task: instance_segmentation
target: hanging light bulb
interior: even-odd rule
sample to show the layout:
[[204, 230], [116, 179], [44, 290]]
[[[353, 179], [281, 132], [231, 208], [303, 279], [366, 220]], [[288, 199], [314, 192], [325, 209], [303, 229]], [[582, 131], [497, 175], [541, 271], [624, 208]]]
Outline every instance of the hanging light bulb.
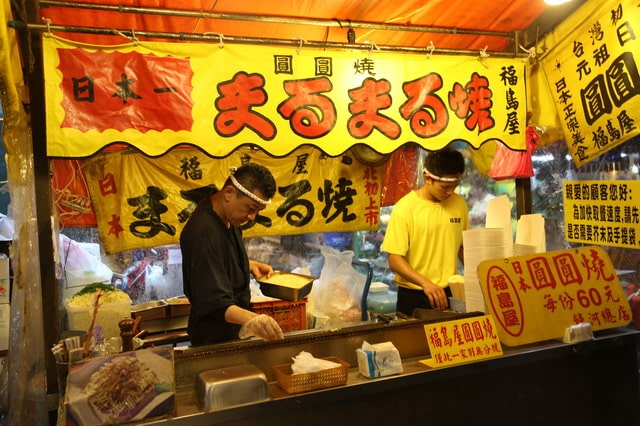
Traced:
[[355, 30], [354, 32], [353, 28], [349, 28], [347, 32], [347, 39], [348, 43], [353, 44], [355, 43], [356, 37]]

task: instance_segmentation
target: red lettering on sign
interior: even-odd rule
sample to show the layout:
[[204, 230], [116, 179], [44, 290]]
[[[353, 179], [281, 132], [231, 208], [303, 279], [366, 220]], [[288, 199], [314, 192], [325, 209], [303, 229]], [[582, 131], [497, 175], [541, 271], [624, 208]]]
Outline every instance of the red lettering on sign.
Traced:
[[475, 72], [471, 75], [471, 79], [464, 87], [459, 83], [455, 83], [452, 90], [449, 94], [449, 104], [452, 110], [454, 110], [458, 118], [465, 119], [465, 125], [467, 129], [472, 130], [477, 127], [479, 133], [494, 127], [495, 121], [491, 115], [492, 99], [492, 92], [489, 86], [489, 80]]
[[403, 90], [409, 99], [400, 107], [401, 116], [410, 122], [410, 126], [412, 130], [416, 135], [424, 138], [436, 136], [445, 130], [448, 122], [448, 113], [444, 101], [434, 93], [442, 87], [442, 79], [440, 75], [432, 73], [419, 79], [409, 82], [403, 83]]
[[290, 120], [290, 126], [294, 133], [306, 138], [318, 138], [324, 136], [336, 125], [336, 108], [331, 98], [318, 94], [332, 90], [332, 83], [327, 77], [296, 81], [288, 81], [284, 82], [284, 89], [290, 97], [279, 105], [278, 111], [282, 117]]
[[113, 195], [117, 194], [117, 186], [116, 182], [115, 177], [112, 173], [107, 173], [98, 181], [101, 195], [105, 196], [109, 195]]
[[353, 102], [349, 103], [349, 110], [353, 116], [348, 121], [348, 129], [350, 134], [354, 137], [360, 139], [367, 137], [376, 129], [391, 139], [396, 139], [400, 136], [401, 130], [399, 125], [391, 119], [379, 113], [379, 110], [390, 108], [392, 102], [390, 94], [391, 86], [388, 80], [383, 80], [377, 81], [371, 78], [366, 78], [359, 88], [349, 90], [349, 95]]
[[221, 96], [216, 99], [215, 105], [219, 112], [214, 121], [215, 130], [222, 136], [230, 137], [237, 134], [246, 127], [252, 130], [266, 140], [272, 140], [276, 134], [276, 127], [270, 120], [252, 109], [255, 106], [262, 106], [268, 101], [268, 95], [264, 89], [265, 79], [261, 74], [248, 74], [244, 72], [237, 72], [231, 80], [219, 83], [217, 90]]
[[491, 305], [493, 311], [496, 319], [507, 333], [515, 337], [519, 336], [523, 333], [525, 325], [523, 307], [516, 288], [506, 271], [497, 266], [493, 266], [487, 271], [486, 292], [488, 298], [487, 302]]

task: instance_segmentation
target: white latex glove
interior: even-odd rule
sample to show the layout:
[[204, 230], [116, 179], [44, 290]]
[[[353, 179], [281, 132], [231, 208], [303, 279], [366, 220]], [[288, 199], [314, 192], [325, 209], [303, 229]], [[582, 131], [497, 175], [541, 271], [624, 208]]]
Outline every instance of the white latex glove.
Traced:
[[247, 322], [242, 326], [239, 332], [239, 338], [244, 339], [254, 335], [268, 341], [270, 340], [283, 339], [284, 337], [282, 330], [278, 323], [271, 317], [265, 314], [260, 314]]

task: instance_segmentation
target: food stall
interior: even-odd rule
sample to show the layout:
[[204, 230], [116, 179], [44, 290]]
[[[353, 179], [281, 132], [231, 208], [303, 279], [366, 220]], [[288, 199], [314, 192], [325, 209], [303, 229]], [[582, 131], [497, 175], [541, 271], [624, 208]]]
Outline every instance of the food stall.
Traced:
[[[556, 142], [557, 134], [572, 133], [571, 156], [579, 167], [634, 137], [637, 131], [623, 113], [634, 101], [621, 97], [607, 114], [593, 110], [584, 123], [560, 118], [548, 106], [566, 101], [567, 91], [552, 77], [556, 64], [575, 65], [558, 51], [537, 61], [534, 54], [560, 42], [546, 38], [528, 52], [446, 51], [399, 49], [380, 49], [375, 43], [320, 45], [305, 40], [266, 47], [220, 33], [173, 33], [180, 43], [138, 40], [170, 37], [172, 33], [121, 32], [123, 44], [88, 45], [56, 35], [72, 31], [54, 11], [61, 6], [48, 1], [43, 23], [29, 25], [29, 31], [38, 31], [44, 63], [32, 88], [47, 98], [32, 111], [43, 123], [33, 135], [47, 144], [35, 144], [34, 161], [45, 171], [42, 162], [52, 161], [54, 181], [63, 176], [65, 167], [75, 177], [74, 160], [87, 180], [83, 195], [92, 199], [90, 210], [82, 196], [63, 200], [80, 213], [73, 220], [94, 220], [106, 253], [174, 244], [190, 207], [189, 192], [225, 178], [229, 168], [251, 158], [269, 164], [280, 184], [317, 197], [296, 199], [283, 190], [260, 222], [244, 231], [246, 236], [260, 237], [378, 229], [378, 209], [386, 202], [381, 188], [397, 187], [398, 153], [413, 143], [432, 151], [459, 140], [468, 145], [473, 155], [489, 151], [491, 155], [516, 153], [519, 158], [531, 158], [525, 135], [526, 124], [535, 123], [542, 143]], [[594, 340], [569, 344], [545, 339], [505, 349], [500, 357], [443, 368], [426, 368], [419, 362], [430, 354], [424, 329], [434, 319], [390, 318], [388, 322], [367, 322], [346, 327], [293, 332], [281, 343], [250, 341], [205, 348], [174, 349], [172, 363], [175, 370], [175, 414], [157, 422], [211, 424], [292, 421], [315, 413], [318, 420], [352, 424], [355, 411], [359, 420], [400, 420], [390, 407], [402, 406], [406, 421], [415, 420], [424, 399], [434, 400], [434, 407], [453, 406], [452, 394], [459, 395], [471, 409], [457, 419], [488, 418], [486, 398], [477, 398], [478, 388], [503, 400], [515, 394], [533, 404], [511, 404], [502, 415], [548, 420], [568, 403], [560, 418], [611, 420], [638, 399], [636, 331], [619, 326], [597, 330]], [[199, 372], [247, 364], [255, 365], [266, 374], [270, 399], [206, 414], [193, 396]], [[350, 364], [346, 385], [289, 396], [275, 382], [274, 365], [286, 363], [303, 349], [322, 357], [336, 356]], [[363, 341], [395, 343], [403, 359], [403, 374], [370, 381], [358, 375], [355, 352]], [[68, 179], [62, 185], [36, 190], [39, 220], [19, 229], [32, 236], [37, 225], [41, 257], [58, 259], [59, 253], [48, 251], [50, 228], [43, 195], [65, 189]], [[487, 122], [454, 107], [464, 106], [463, 88], [485, 94], [490, 85], [494, 115]], [[604, 122], [616, 114], [625, 135], [588, 145], [577, 128]], [[44, 300], [58, 300], [56, 261], [42, 270]], [[47, 347], [58, 340], [61, 330], [58, 311], [43, 304], [45, 321], [54, 324], [43, 339]], [[165, 321], [173, 306], [156, 303], [133, 311], [133, 317], [161, 312], [161, 318], [146, 317], [150, 328], [159, 319]], [[516, 179], [519, 216], [531, 211], [528, 179]], [[234, 90], [244, 90], [251, 102], [240, 118], [227, 103]], [[114, 94], [104, 87], [109, 77], [107, 64], [128, 67]], [[337, 209], [333, 195], [339, 190], [352, 191], [354, 211]], [[444, 85], [452, 90], [448, 103], [439, 95], [420, 99], [420, 88]], [[570, 217], [577, 229], [566, 240], [578, 243], [596, 243], [580, 232], [579, 217]], [[604, 392], [579, 393], [588, 384], [588, 389], [614, 389], [614, 404], [603, 407]], [[581, 40], [593, 31], [567, 23], [566, 35]], [[609, 4], [601, 6], [590, 3], [583, 15], [607, 16]], [[450, 312], [436, 323], [475, 317], [478, 313]], [[134, 91], [129, 78], [134, 75], [150, 83], [146, 92]], [[383, 162], [364, 160], [356, 148], [384, 158]], [[120, 108], [109, 109], [101, 100], [114, 97], [121, 101]], [[58, 382], [55, 367], [46, 369], [47, 385]], [[568, 387], [548, 389], [540, 381], [555, 380]], [[379, 96], [375, 112], [365, 108], [372, 95]], [[135, 99], [144, 99], [124, 114], [122, 105]], [[539, 395], [553, 392], [553, 403], [543, 403]], [[639, 418], [634, 411], [623, 420], [634, 425]], [[21, 257], [27, 260], [29, 245], [19, 245]], [[627, 238], [621, 247], [638, 250]], [[150, 275], [155, 265], [140, 265]], [[107, 12], [122, 14], [122, 5]], [[524, 176], [511, 170], [510, 178]], [[432, 73], [424, 73], [425, 60]], [[155, 331], [168, 331], [165, 324]]]

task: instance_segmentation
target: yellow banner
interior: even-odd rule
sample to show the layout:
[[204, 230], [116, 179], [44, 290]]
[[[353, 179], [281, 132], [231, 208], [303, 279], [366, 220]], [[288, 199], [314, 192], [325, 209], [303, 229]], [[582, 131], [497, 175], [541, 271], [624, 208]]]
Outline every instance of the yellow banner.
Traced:
[[504, 355], [502, 349], [493, 318], [488, 315], [468, 318], [425, 325], [424, 327], [428, 342], [431, 358], [419, 361], [430, 367], [441, 367], [482, 360]]
[[[23, 76], [21, 53], [19, 48], [20, 44], [18, 40], [17, 30], [13, 29], [4, 24], [0, 30], [0, 81], [2, 85], [0, 99], [3, 119], [3, 138], [2, 142], [8, 154], [8, 172], [17, 171], [21, 166], [11, 154], [21, 151], [20, 143], [31, 144], [28, 138], [29, 118], [23, 107], [29, 103], [28, 92]], [[6, 0], [1, 0], [0, 5], [0, 22], [8, 22], [14, 19], [10, 2]], [[19, 180], [25, 177], [14, 177]], [[15, 178], [10, 176], [11, 181]], [[14, 167], [13, 161], [17, 163]]]
[[595, 12], [587, 14], [574, 31], [553, 47], [553, 53], [546, 56], [542, 63], [555, 103], [556, 110], [562, 123], [566, 141], [575, 164], [579, 167], [640, 133], [637, 112], [640, 108], [640, 76], [637, 63], [640, 50], [640, 10], [633, 0], [601, 2]]
[[634, 180], [610, 181], [564, 181], [563, 189], [565, 233], [567, 241], [582, 243], [640, 249], [640, 211], [639, 204], [633, 194], [640, 194], [640, 181]]
[[196, 149], [176, 149], [158, 158], [150, 158], [134, 152], [103, 154], [90, 159], [85, 164], [85, 172], [102, 242], [107, 253], [178, 243], [181, 230], [197, 203], [208, 190], [207, 185], [222, 186], [229, 175], [229, 169], [250, 162], [262, 164], [271, 170], [276, 180], [277, 192], [272, 204], [260, 213], [255, 221], [244, 226], [244, 237], [340, 231], [371, 230], [378, 229], [382, 171], [382, 167], [366, 167], [350, 156], [328, 157], [311, 147], [301, 148], [285, 158], [274, 158], [259, 150], [243, 147], [224, 159], [212, 159]]
[[588, 246], [574, 249], [482, 261], [478, 267], [478, 276], [488, 311], [495, 319], [500, 340], [504, 345], [513, 346], [553, 339], [562, 339], [567, 328], [582, 323], [589, 323], [593, 331], [629, 325], [632, 318], [630, 307], [623, 289], [607, 253], [599, 246]]
[[46, 35], [43, 41], [45, 72], [48, 155], [52, 157], [86, 157], [113, 143], [127, 143], [151, 156], [159, 156], [180, 143], [196, 146], [213, 156], [223, 157], [245, 144], [257, 145], [272, 155], [283, 156], [304, 145], [314, 145], [330, 156], [340, 155], [354, 144], [362, 143], [385, 155], [408, 142], [414, 142], [430, 150], [439, 149], [453, 141], [464, 141], [477, 148], [487, 141], [499, 141], [516, 150], [525, 150], [526, 106], [525, 64], [518, 58], [486, 58], [438, 55], [432, 56], [369, 51], [331, 51], [306, 48], [236, 45], [140, 42], [134, 45], [106, 46], [83, 45]]

